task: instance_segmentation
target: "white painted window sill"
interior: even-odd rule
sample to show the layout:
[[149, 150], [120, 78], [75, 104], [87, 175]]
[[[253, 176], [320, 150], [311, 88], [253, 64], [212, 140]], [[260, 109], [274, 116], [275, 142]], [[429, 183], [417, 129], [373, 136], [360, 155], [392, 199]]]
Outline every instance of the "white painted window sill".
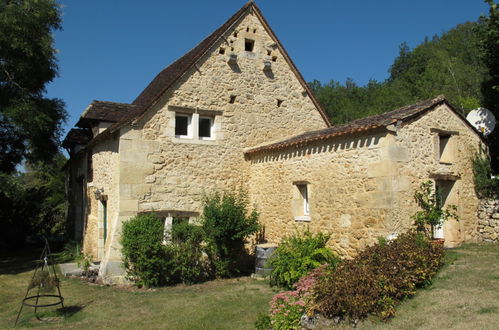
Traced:
[[218, 144], [217, 140], [213, 139], [203, 139], [183, 138], [179, 138], [175, 137], [172, 141], [173, 143], [188, 144], [207, 145], [216, 145]]
[[308, 222], [312, 221], [311, 220], [311, 217], [309, 216], [295, 216], [295, 221]]

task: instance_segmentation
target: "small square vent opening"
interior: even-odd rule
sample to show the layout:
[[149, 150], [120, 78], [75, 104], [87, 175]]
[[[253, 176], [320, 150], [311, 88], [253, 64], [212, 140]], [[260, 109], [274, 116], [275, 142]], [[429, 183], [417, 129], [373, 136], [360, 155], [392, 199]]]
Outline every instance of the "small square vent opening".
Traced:
[[254, 48], [255, 41], [251, 39], [245, 39], [245, 51], [252, 52], [253, 52]]

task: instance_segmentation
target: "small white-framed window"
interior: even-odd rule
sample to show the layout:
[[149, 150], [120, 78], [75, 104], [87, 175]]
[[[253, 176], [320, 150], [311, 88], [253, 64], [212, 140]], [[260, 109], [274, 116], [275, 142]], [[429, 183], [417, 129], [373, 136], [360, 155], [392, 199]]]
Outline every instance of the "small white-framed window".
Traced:
[[310, 212], [310, 199], [309, 201], [310, 194], [309, 187], [309, 183], [304, 181], [298, 181], [293, 183], [295, 186], [293, 194], [292, 210], [295, 221], [307, 221], [305, 222], [311, 221]]
[[213, 140], [215, 139], [214, 124], [214, 119], [213, 117], [203, 116], [199, 116], [198, 123], [198, 136], [200, 140]]
[[192, 115], [188, 114], [182, 114], [179, 113], [175, 114], [175, 137], [180, 138], [192, 138]]
[[308, 185], [306, 184], [298, 184], [297, 187], [300, 193], [302, 199], [303, 211], [303, 215], [309, 215], [309, 204], [308, 189]]

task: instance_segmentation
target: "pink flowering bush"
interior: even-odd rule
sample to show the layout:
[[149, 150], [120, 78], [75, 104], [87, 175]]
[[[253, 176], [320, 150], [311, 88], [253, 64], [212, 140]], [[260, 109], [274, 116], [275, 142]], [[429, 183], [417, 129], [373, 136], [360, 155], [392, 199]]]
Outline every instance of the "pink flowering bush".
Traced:
[[270, 304], [270, 316], [272, 329], [297, 329], [300, 325], [300, 320], [305, 308], [305, 303], [297, 291], [285, 291], [275, 295]]
[[263, 324], [262, 326], [258, 326], [257, 329], [266, 329], [270, 328], [275, 330], [282, 329], [296, 329], [300, 327], [300, 321], [301, 317], [306, 311], [306, 307], [309, 301], [311, 290], [314, 286], [317, 280], [327, 272], [329, 265], [325, 264], [313, 270], [307, 275], [301, 278], [294, 286], [296, 290], [292, 291], [286, 291], [276, 294], [271, 301], [269, 315], [270, 313], [270, 324]]

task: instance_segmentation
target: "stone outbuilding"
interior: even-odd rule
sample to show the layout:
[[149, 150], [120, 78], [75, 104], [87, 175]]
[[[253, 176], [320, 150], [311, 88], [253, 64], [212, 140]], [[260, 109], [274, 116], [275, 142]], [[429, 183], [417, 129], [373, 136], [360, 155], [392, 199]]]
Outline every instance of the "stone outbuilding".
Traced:
[[244, 188], [261, 215], [267, 241], [277, 243], [284, 236], [301, 227], [332, 233], [331, 247], [344, 256], [352, 255], [381, 236], [387, 237], [407, 230], [411, 225], [410, 216], [418, 209], [412, 196], [421, 182], [432, 178], [443, 194], [446, 203], [457, 205], [461, 221], [445, 223], [444, 234], [448, 247], [476, 239], [476, 213], [478, 201], [473, 188], [471, 156], [483, 143], [481, 136], [442, 96], [377, 116], [362, 119], [340, 126], [333, 126], [284, 48], [255, 4], [249, 1], [225, 23], [190, 51], [159, 73], [131, 104], [93, 101], [82, 114], [76, 128], [70, 131], [63, 144], [70, 150], [68, 189], [70, 206], [68, 218], [73, 224], [75, 238], [83, 240], [84, 250], [101, 262], [100, 276], [108, 282], [118, 282], [123, 276], [119, 243], [122, 223], [139, 213], [153, 211], [164, 219], [167, 227], [175, 217], [195, 219], [201, 215], [203, 197], [212, 192]]

